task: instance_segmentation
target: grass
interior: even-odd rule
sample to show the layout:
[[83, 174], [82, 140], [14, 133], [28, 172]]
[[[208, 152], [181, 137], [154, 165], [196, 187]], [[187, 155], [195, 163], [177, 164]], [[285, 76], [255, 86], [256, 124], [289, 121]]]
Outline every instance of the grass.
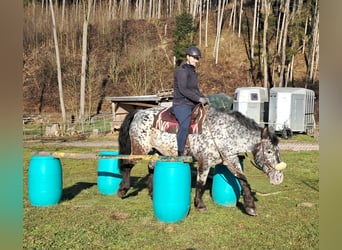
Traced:
[[[309, 136], [305, 134], [296, 133], [289, 139], [288, 140], [288, 141], [292, 141], [306, 143], [318, 143], [318, 138], [316, 138], [313, 136]], [[287, 139], [283, 139], [281, 140], [287, 141]]]
[[[132, 171], [132, 187], [126, 199], [121, 199], [115, 195], [111, 196], [98, 194], [97, 185], [97, 160], [87, 160], [61, 159], [63, 170], [63, 197], [58, 205], [46, 207], [34, 207], [29, 203], [27, 191], [27, 172], [32, 151], [54, 151], [92, 153], [104, 150], [113, 150], [113, 148], [67, 147], [37, 145], [24, 148], [24, 196], [23, 249], [185, 249], [318, 249], [319, 231], [319, 179], [318, 152], [282, 152], [282, 160], [287, 161], [288, 167], [285, 171], [285, 180], [279, 187], [270, 185], [266, 176], [250, 164], [248, 158], [244, 163], [246, 173], [255, 196], [258, 216], [252, 217], [245, 214], [241, 209], [241, 197], [237, 207], [225, 207], [217, 205], [212, 201], [209, 190], [205, 191], [204, 198], [208, 211], [204, 213], [198, 212], [192, 204], [189, 213], [185, 220], [175, 223], [162, 223], [155, 218], [152, 206], [152, 202], [148, 195], [145, 182], [147, 171], [146, 162], [140, 162]], [[192, 187], [192, 202], [194, 193], [194, 181]]]

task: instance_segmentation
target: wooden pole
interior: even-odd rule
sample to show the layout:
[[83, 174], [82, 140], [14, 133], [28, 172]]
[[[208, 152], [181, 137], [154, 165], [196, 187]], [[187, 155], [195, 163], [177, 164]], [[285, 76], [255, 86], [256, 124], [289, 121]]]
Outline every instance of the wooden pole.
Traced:
[[42, 156], [52, 156], [56, 158], [60, 158], [81, 159], [100, 159], [104, 158], [121, 159], [150, 160], [167, 161], [176, 161], [191, 162], [193, 161], [191, 156], [172, 156], [150, 155], [101, 155], [93, 153], [89, 153], [87, 154], [83, 153], [79, 153], [57, 152], [50, 152], [41, 151], [33, 153], [33, 155]]

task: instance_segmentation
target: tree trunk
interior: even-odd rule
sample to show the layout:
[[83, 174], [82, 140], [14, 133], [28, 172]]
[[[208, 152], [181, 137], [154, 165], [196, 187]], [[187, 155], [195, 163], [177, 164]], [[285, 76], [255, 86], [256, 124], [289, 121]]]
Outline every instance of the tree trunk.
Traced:
[[237, 0], [234, 0], [233, 7], [231, 12], [230, 21], [230, 26], [232, 26], [232, 30], [234, 34], [235, 31], [235, 27], [236, 15], [236, 10]]
[[302, 54], [306, 53], [305, 52], [306, 42], [307, 33], [308, 19], [309, 19], [308, 16], [306, 18], [304, 32], [303, 42], [301, 43], [303, 43], [302, 48]]
[[[218, 58], [219, 46], [221, 33], [222, 25], [223, 18], [224, 8], [226, 4], [226, 0], [220, 1], [222, 0], [219, 0], [219, 2], [217, 14], [218, 14], [217, 21], [217, 30], [215, 43], [214, 50], [215, 64], [219, 63], [218, 62]], [[221, 3], [221, 7], [220, 5]]]
[[270, 5], [268, 2], [268, 0], [263, 0], [264, 18], [263, 40], [263, 53], [262, 57], [263, 59], [264, 83], [264, 87], [267, 88], [268, 86], [268, 69], [267, 50], [267, 36], [268, 24], [268, 20], [270, 9]]
[[208, 45], [208, 24], [209, 12], [209, 8], [210, 0], [207, 0], [206, 5], [206, 17], [205, 32], [205, 46], [207, 49]]
[[56, 60], [57, 68], [57, 72], [58, 86], [59, 92], [60, 104], [62, 115], [63, 127], [63, 131], [65, 131], [66, 117], [65, 107], [64, 102], [63, 89], [61, 71], [60, 56], [58, 42], [56, 27], [55, 17], [52, 0], [49, 0], [50, 4], [50, 8], [52, 20], [53, 28], [53, 34], [55, 46]]
[[91, 11], [92, 1], [94, 0], [88, 0], [87, 9], [86, 7], [87, 13], [84, 13], [83, 31], [82, 40], [82, 56], [81, 75], [80, 96], [80, 110], [79, 117], [80, 121], [84, 120], [85, 100], [85, 91], [86, 79], [87, 59], [87, 48], [88, 44], [87, 41], [88, 35], [87, 37], [88, 29], [89, 19]]
[[[277, 52], [277, 48], [279, 47], [279, 43], [281, 42], [278, 42], [282, 39], [279, 39], [280, 34], [280, 30], [281, 14], [282, 12], [279, 10], [282, 8], [279, 8], [278, 14], [277, 27], [276, 31], [275, 46]], [[277, 54], [280, 54], [276, 52], [275, 54], [279, 55]]]
[[282, 41], [282, 53], [281, 67], [279, 79], [279, 87], [283, 87], [284, 85], [285, 67], [286, 67], [285, 62], [286, 64], [286, 51], [287, 35], [289, 20], [289, 10], [290, 0], [286, 0], [285, 8], [284, 13], [285, 24], [284, 25]]
[[[285, 22], [287, 18], [286, 10], [283, 10], [285, 11], [279, 13], [280, 16], [281, 16], [282, 13], [282, 17], [283, 15], [282, 22], [281, 29], [280, 29], [278, 42], [277, 53], [279, 56], [280, 52], [280, 51], [282, 47], [283, 36], [285, 27]], [[282, 1], [281, 4], [280, 9], [285, 9], [282, 7], [283, 3]], [[280, 17], [279, 18], [280, 21]]]
[[65, 0], [63, 0], [62, 5], [62, 16], [61, 20], [62, 18], [61, 23], [61, 30], [63, 30], [64, 22], [65, 8]]
[[202, 1], [200, 1], [199, 6], [199, 46], [201, 46], [202, 42]]
[[319, 34], [318, 32], [317, 38], [316, 53], [315, 69], [314, 70], [312, 80], [312, 84], [316, 83], [315, 82], [316, 74], [318, 70], [319, 60]]
[[240, 5], [239, 20], [238, 33], [238, 37], [242, 36], [241, 35], [241, 23], [242, 19], [243, 7], [243, 0], [241, 0]]
[[254, 58], [254, 51], [255, 41], [256, 25], [257, 19], [256, 21], [257, 17], [257, 10], [258, 0], [255, 0], [254, 10], [253, 23], [252, 35], [251, 46], [251, 59], [253, 62]]
[[317, 50], [319, 34], [319, 18], [318, 5], [316, 0], [316, 3], [314, 15], [314, 19], [313, 36], [312, 43], [310, 51], [309, 70], [309, 78], [310, 82], [314, 82], [313, 76], [314, 74], [314, 70], [315, 66], [314, 65], [316, 60], [315, 59], [315, 58], [317, 54]]

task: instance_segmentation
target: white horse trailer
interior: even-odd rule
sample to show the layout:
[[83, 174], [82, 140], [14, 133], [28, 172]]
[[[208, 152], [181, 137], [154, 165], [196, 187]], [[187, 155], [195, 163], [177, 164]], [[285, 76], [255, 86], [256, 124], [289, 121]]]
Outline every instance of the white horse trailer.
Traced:
[[314, 110], [314, 103], [315, 95], [313, 90], [303, 88], [275, 87], [270, 89], [269, 114], [269, 127], [271, 127], [277, 132], [282, 132], [284, 137], [288, 135], [292, 136], [292, 132], [307, 133], [312, 133], [315, 127]]
[[234, 94], [233, 109], [238, 111], [250, 118], [254, 119], [260, 126], [264, 126], [265, 122], [267, 122], [268, 114], [268, 93], [267, 88], [259, 87], [241, 87], [236, 89]]

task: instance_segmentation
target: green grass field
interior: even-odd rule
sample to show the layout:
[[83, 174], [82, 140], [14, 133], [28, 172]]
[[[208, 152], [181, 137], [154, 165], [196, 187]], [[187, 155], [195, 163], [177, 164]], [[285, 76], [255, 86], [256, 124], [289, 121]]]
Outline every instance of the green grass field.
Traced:
[[[245, 160], [245, 171], [255, 195], [258, 216], [252, 217], [245, 214], [240, 208], [241, 196], [237, 207], [225, 207], [217, 205], [213, 202], [208, 188], [203, 196], [209, 211], [202, 213], [198, 212], [192, 204], [188, 216], [182, 221], [175, 223], [166, 223], [158, 221], [155, 217], [152, 206], [152, 201], [148, 195], [146, 186], [147, 168], [146, 162], [140, 162], [132, 171], [132, 189], [128, 192], [129, 198], [121, 199], [115, 195], [111, 196], [99, 194], [97, 187], [97, 160], [89, 160], [61, 159], [63, 171], [63, 196], [61, 201], [58, 205], [46, 207], [36, 207], [31, 205], [28, 199], [27, 182], [27, 172], [32, 152], [39, 151], [54, 151], [88, 153], [96, 153], [103, 150], [114, 150], [113, 148], [67, 147], [37, 145], [24, 148], [24, 160], [23, 164], [24, 178], [24, 194], [23, 249], [185, 249], [205, 250], [210, 249], [319, 249], [319, 178], [318, 151], [308, 152], [300, 152], [282, 151], [282, 158], [287, 164], [284, 182], [278, 186], [271, 186], [266, 176], [250, 164], [249, 159]], [[192, 203], [195, 191], [192, 187]]]

